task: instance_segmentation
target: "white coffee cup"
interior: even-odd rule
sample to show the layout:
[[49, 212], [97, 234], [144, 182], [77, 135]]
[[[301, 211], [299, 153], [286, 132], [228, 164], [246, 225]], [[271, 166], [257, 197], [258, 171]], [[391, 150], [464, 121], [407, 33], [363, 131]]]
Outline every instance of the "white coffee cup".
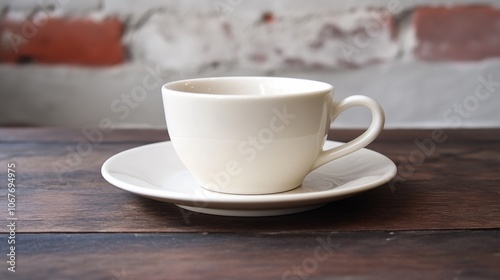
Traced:
[[[203, 188], [213, 191], [234, 194], [264, 194], [284, 192], [300, 186], [304, 178], [308, 173], [322, 165], [365, 147], [377, 137], [383, 128], [385, 118], [383, 109], [377, 102], [365, 96], [351, 96], [339, 102], [332, 101], [333, 87], [326, 83], [304, 79], [269, 77], [220, 77], [185, 80], [168, 83], [161, 87], [168, 131], [175, 150], [182, 162]], [[372, 114], [372, 121], [370, 126], [362, 135], [347, 143], [331, 149], [322, 150], [331, 124], [340, 113], [353, 106], [366, 106]]]

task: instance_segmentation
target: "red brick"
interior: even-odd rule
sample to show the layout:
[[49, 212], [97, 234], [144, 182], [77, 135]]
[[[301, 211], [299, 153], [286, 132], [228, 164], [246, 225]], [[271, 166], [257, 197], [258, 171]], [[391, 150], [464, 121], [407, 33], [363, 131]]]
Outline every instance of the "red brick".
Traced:
[[417, 45], [415, 51], [416, 56], [422, 59], [429, 60], [455, 60], [462, 61], [479, 60], [491, 57], [496, 57], [500, 56], [500, 10], [487, 6], [462, 6], [458, 7], [438, 8], [421, 8], [416, 10], [414, 14], [413, 23], [416, 33]]
[[28, 21], [18, 22], [4, 20], [0, 22], [0, 61], [13, 63], [20, 62], [31, 62], [53, 64], [71, 64], [95, 66], [100, 66], [118, 64], [124, 60], [124, 51], [121, 41], [123, 30], [123, 24], [118, 19], [108, 19], [101, 21], [95, 21], [88, 19], [75, 19], [51, 18], [41, 22]]

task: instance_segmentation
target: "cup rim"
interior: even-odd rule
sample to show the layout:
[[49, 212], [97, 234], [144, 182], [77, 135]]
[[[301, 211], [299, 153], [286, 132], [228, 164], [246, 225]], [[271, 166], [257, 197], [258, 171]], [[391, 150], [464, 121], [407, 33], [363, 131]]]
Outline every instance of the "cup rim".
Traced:
[[[325, 82], [301, 78], [266, 76], [223, 76], [219, 77], [213, 77], [195, 78], [179, 80], [166, 83], [162, 86], [162, 93], [165, 94], [169, 92], [170, 94], [174, 93], [178, 95], [189, 96], [195, 96], [199, 98], [235, 99], [272, 99], [288, 97], [301, 97], [334, 92], [334, 86]], [[222, 94], [206, 92], [194, 92], [179, 90], [172, 87], [193, 82], [209, 82], [222, 81], [224, 80], [232, 81], [235, 80], [287, 80], [306, 83], [310, 83], [315, 85], [316, 89], [291, 93], [284, 93], [268, 95], [252, 95]]]

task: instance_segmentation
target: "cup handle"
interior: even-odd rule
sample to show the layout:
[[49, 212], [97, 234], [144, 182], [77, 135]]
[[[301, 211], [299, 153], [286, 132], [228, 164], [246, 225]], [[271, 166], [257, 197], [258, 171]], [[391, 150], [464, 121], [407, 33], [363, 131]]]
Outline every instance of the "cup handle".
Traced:
[[354, 152], [370, 144], [380, 133], [384, 126], [385, 118], [385, 114], [379, 103], [368, 97], [359, 95], [355, 95], [346, 98], [339, 102], [335, 102], [330, 98], [329, 106], [330, 114], [330, 124], [344, 111], [355, 106], [364, 106], [368, 108], [372, 115], [372, 121], [368, 129], [361, 135], [347, 143], [331, 149], [321, 151], [311, 169], [311, 171], [329, 162]]

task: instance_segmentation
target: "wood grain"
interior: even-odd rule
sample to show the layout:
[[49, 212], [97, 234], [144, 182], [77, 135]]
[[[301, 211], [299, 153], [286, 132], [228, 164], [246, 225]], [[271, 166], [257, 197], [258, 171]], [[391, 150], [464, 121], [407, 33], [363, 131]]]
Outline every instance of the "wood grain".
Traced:
[[[100, 167], [107, 158], [123, 150], [166, 139], [166, 132], [157, 130], [115, 130], [100, 142], [87, 145], [88, 152], [69, 165], [67, 159], [84, 141], [80, 138], [82, 130], [56, 129], [1, 129], [0, 134], [0, 166], [5, 166], [9, 162], [15, 162], [18, 176], [18, 217], [22, 223], [19, 233], [77, 232], [286, 232], [385, 230], [468, 229], [500, 229], [500, 130], [457, 130], [445, 131], [448, 138], [444, 143], [436, 143], [435, 150], [424, 158], [423, 162], [416, 164], [408, 164], [412, 152], [420, 150], [414, 140], [431, 139], [431, 131], [385, 131], [377, 141], [369, 147], [388, 156], [399, 166], [398, 180], [357, 196], [342, 201], [334, 202], [314, 211], [288, 216], [260, 218], [237, 218], [213, 216], [188, 212], [171, 204], [158, 202], [136, 196], [114, 187], [105, 181], [100, 174]], [[342, 130], [334, 132], [337, 140], [346, 141], [361, 132]], [[0, 180], [6, 181], [6, 167], [0, 170]], [[0, 208], [6, 209], [6, 200], [0, 200]], [[6, 188], [0, 188], [0, 196], [6, 196]], [[6, 228], [0, 226], [0, 232], [7, 232]]]
[[[19, 236], [18, 263], [16, 274], [0, 269], [0, 278], [12, 280], [53, 279], [100, 279], [127, 280], [150, 279], [385, 279], [498, 279], [500, 272], [499, 260], [500, 256], [500, 232], [496, 230], [473, 231], [375, 232], [293, 233], [280, 234], [230, 233], [190, 233], [178, 234], [172, 233], [140, 234], [121, 233], [111, 234], [24, 234]], [[1, 251], [6, 252], [5, 243], [1, 242]], [[0, 235], [0, 239], [4, 240], [5, 235]]]

